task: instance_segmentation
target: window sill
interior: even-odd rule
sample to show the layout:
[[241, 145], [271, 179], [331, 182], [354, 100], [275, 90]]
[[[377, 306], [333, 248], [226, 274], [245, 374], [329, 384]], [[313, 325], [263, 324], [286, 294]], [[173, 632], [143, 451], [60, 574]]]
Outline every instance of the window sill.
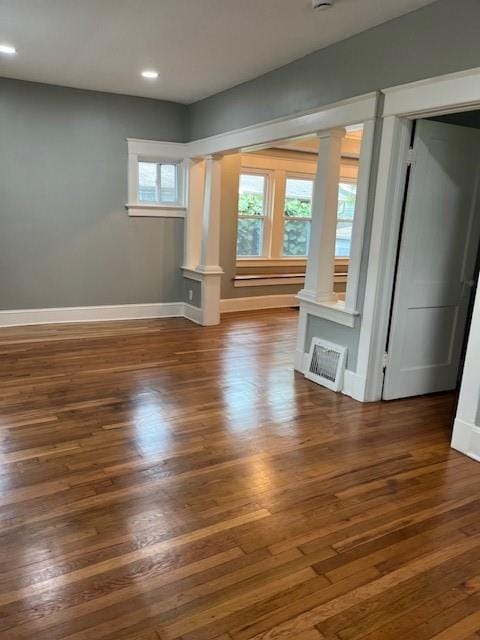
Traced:
[[127, 204], [126, 207], [128, 211], [128, 215], [134, 217], [151, 217], [174, 218], [184, 218], [186, 211], [185, 207], [177, 205], [166, 205], [146, 204], [144, 203], [140, 204], [137, 203], [133, 204]]
[[312, 300], [304, 293], [300, 292], [297, 297], [305, 311], [310, 315], [328, 320], [335, 323], [352, 328], [355, 326], [356, 319], [360, 316], [359, 312], [346, 308], [344, 301], [325, 301], [321, 302]]
[[[266, 266], [270, 267], [281, 266], [306, 266], [307, 262], [307, 258], [293, 258], [288, 257], [278, 258], [263, 258], [257, 257], [255, 258], [237, 258], [236, 263], [236, 267], [257, 267]], [[349, 262], [349, 258], [335, 258], [335, 265], [344, 265], [348, 266]]]
[[259, 267], [292, 266], [305, 266], [308, 258], [293, 258], [285, 257], [280, 259], [268, 258], [237, 258], [236, 263], [237, 267]]
[[[278, 274], [268, 273], [259, 274], [236, 275], [233, 279], [234, 287], [272, 286], [273, 285], [283, 285], [304, 284], [305, 277], [305, 273]], [[347, 274], [338, 273], [334, 277], [334, 283], [347, 283]]]
[[298, 273], [296, 274], [262, 274], [242, 275], [238, 275], [233, 278], [234, 283], [234, 287], [272, 286], [273, 285], [291, 285], [298, 284], [303, 285], [305, 278], [305, 273]]

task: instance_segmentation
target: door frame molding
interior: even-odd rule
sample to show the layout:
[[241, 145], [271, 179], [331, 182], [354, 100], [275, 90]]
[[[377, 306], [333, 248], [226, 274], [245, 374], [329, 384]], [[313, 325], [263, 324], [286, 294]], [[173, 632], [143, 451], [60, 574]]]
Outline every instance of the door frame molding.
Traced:
[[412, 122], [416, 119], [480, 108], [480, 68], [463, 72], [450, 74], [382, 90], [385, 97], [383, 112], [383, 127], [376, 187], [365, 296], [360, 333], [357, 367], [357, 375], [361, 389], [358, 398], [365, 402], [382, 400], [383, 365], [394, 284], [395, 265], [411, 135]]

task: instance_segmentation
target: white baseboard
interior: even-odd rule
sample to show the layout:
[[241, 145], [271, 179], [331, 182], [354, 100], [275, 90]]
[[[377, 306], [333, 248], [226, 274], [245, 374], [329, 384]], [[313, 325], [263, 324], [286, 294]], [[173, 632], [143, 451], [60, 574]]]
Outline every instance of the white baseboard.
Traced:
[[479, 462], [480, 462], [480, 427], [476, 425], [457, 418], [456, 417], [454, 424], [451, 445], [454, 449], [466, 455]]
[[202, 325], [203, 323], [203, 310], [200, 308], [184, 302], [184, 311], [183, 313], [184, 317], [188, 319], [197, 324]]
[[289, 307], [293, 306], [298, 307], [299, 303], [295, 294], [280, 294], [278, 295], [254, 296], [238, 298], [222, 299], [220, 302], [220, 313], [255, 310]]
[[[363, 393], [364, 389], [363, 378], [350, 370], [345, 370], [344, 375], [343, 386], [342, 393], [358, 401], [363, 402]], [[306, 369], [307, 363], [308, 353], [305, 353], [297, 349], [295, 353], [294, 367], [297, 372], [304, 374]]]
[[343, 388], [342, 392], [352, 398], [360, 402], [364, 402], [364, 396], [365, 382], [363, 377], [347, 369], [344, 373]]
[[300, 350], [296, 350], [295, 352], [294, 369], [300, 373], [304, 374], [306, 365], [306, 360], [308, 356], [308, 353], [305, 353]]
[[114, 305], [36, 309], [8, 310], [0, 311], [0, 327], [58, 323], [88, 322], [155, 318], [182, 317], [184, 313], [184, 303], [180, 302], [173, 303], [162, 303], [140, 304]]

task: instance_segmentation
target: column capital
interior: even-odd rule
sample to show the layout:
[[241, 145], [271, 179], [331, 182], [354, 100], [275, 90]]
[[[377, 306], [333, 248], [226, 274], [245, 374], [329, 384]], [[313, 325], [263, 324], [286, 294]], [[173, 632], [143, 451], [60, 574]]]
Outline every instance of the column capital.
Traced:
[[208, 154], [205, 156], [204, 157], [205, 160], [222, 160], [225, 154], [220, 152], [218, 153]]
[[336, 138], [341, 138], [345, 137], [346, 133], [346, 129], [343, 127], [337, 127], [335, 128], [318, 131], [316, 133], [317, 138], [321, 139]]

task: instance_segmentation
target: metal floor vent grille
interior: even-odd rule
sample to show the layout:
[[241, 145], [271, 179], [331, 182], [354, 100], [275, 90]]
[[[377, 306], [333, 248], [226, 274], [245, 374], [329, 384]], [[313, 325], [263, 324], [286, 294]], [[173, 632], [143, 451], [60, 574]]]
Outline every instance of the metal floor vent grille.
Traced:
[[314, 337], [311, 347], [308, 358], [305, 377], [336, 392], [342, 389], [347, 348], [342, 346], [338, 345]]

